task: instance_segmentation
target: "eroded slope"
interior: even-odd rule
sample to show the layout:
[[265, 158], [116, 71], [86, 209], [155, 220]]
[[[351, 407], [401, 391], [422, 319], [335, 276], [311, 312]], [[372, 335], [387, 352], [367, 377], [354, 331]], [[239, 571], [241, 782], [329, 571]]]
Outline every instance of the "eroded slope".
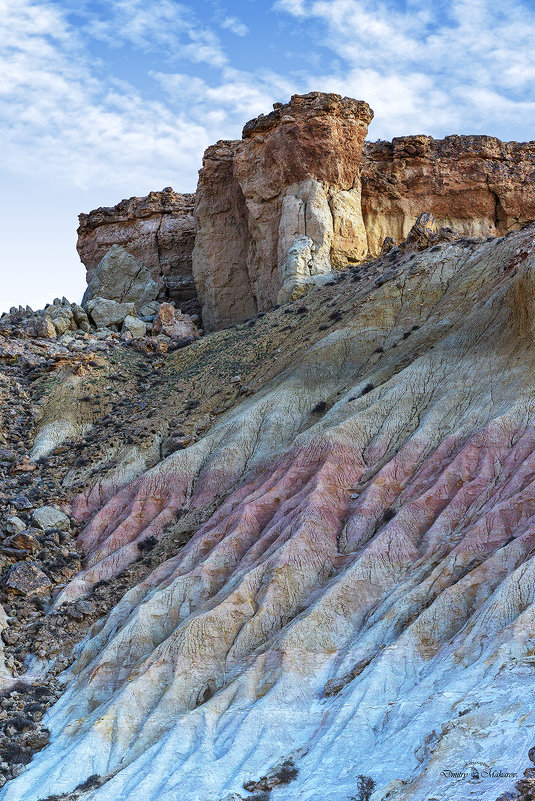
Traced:
[[[149, 380], [122, 421], [116, 414], [101, 426], [101, 476], [96, 481], [78, 465], [67, 473], [76, 515], [88, 521], [79, 539], [85, 555], [83, 571], [66, 584], [56, 600], [55, 619], [77, 599], [130, 571], [135, 584], [76, 648], [74, 665], [61, 677], [66, 691], [45, 718], [52, 741], [0, 795], [7, 801], [67, 794], [96, 774], [82, 796], [100, 801], [219, 801], [225, 797], [291, 799], [344, 801], [355, 795], [357, 774], [373, 778], [376, 799], [460, 798], [468, 789], [444, 773], [472, 760], [521, 777], [532, 741], [533, 579], [534, 374], [535, 230], [532, 226], [500, 240], [478, 243], [466, 240], [383, 261], [344, 274], [337, 282], [256, 320], [211, 336], [160, 361], [157, 392]], [[479, 798], [490, 801], [514, 787], [515, 779], [497, 776], [478, 786]], [[292, 762], [289, 783], [257, 782], [282, 759]], [[115, 426], [132, 427], [137, 413], [138, 442], [114, 442]], [[48, 413], [59, 420], [64, 412], [52, 390]], [[180, 448], [167, 455], [154, 449], [175, 436]], [[147, 542], [154, 546], [142, 570], [136, 560]], [[127, 471], [123, 447], [132, 448]]]

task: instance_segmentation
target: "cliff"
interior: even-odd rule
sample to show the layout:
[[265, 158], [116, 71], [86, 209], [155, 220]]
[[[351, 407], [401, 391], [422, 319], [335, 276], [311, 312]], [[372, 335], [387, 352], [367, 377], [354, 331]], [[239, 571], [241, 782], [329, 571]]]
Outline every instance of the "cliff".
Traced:
[[79, 214], [79, 221], [77, 249], [81, 260], [86, 267], [88, 285], [93, 276], [97, 266], [113, 245], [119, 245], [148, 269], [152, 278], [159, 286], [158, 300], [174, 300], [179, 307], [186, 310], [194, 310], [196, 295], [192, 274], [191, 257], [195, 236], [194, 195], [176, 193], [168, 187], [160, 192], [151, 192], [147, 197], [135, 197], [122, 201], [115, 206], [99, 208], [87, 214]]
[[362, 210], [370, 255], [377, 255], [386, 236], [399, 241], [405, 238], [420, 213], [426, 211], [434, 214], [439, 224], [453, 228], [461, 234], [473, 237], [499, 236], [535, 219], [535, 143], [502, 142], [490, 136], [450, 136], [438, 141], [428, 136], [395, 137], [391, 142], [366, 142], [361, 162]]
[[[288, 104], [278, 104], [270, 114], [256, 118], [245, 125], [241, 141], [219, 143], [206, 151], [199, 177], [195, 208], [197, 231], [193, 256], [193, 272], [202, 305], [204, 325], [211, 330], [274, 307], [285, 284], [284, 300], [291, 297], [297, 285], [314, 276], [331, 272], [332, 265], [339, 267], [362, 260], [367, 250], [360, 205], [359, 163], [366, 132], [373, 113], [365, 102], [316, 92], [301, 96], [295, 94]], [[294, 264], [286, 257], [295, 240], [301, 236], [309, 237], [313, 244], [304, 274], [298, 277]]]
[[118, 206], [80, 215], [78, 249], [90, 282], [94, 278], [97, 265], [113, 245], [119, 245], [140, 262], [129, 265], [129, 274], [146, 266], [160, 287], [159, 298], [174, 300], [183, 311], [197, 311], [197, 298], [202, 306], [203, 324], [210, 331], [241, 321], [296, 297], [332, 279], [332, 273], [378, 255], [386, 238], [402, 242], [422, 212], [434, 215], [439, 226], [470, 237], [499, 236], [535, 219], [535, 143], [503, 142], [488, 136], [450, 136], [440, 141], [427, 136], [398, 137], [389, 142], [364, 142], [373, 113], [365, 102], [313, 91], [307, 95], [294, 95], [288, 104], [276, 103], [273, 111], [247, 122], [240, 141], [221, 141], [205, 150], [196, 195], [178, 195], [170, 190], [120, 202]]

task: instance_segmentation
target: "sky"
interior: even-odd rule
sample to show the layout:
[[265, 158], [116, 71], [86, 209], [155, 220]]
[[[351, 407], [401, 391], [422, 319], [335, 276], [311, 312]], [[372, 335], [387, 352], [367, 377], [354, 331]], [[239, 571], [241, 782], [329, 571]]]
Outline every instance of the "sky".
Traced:
[[171, 186], [177, 191], [194, 191], [204, 149], [219, 139], [239, 138], [244, 122], [296, 94], [319, 89], [366, 100], [376, 112], [368, 133], [371, 140], [418, 133], [441, 137], [454, 133], [494, 135], [507, 140], [525, 141], [535, 138], [535, 0], [189, 0], [0, 0], [0, 312], [19, 304], [40, 308], [57, 296], [79, 301], [85, 285], [85, 270], [75, 250], [78, 213]]

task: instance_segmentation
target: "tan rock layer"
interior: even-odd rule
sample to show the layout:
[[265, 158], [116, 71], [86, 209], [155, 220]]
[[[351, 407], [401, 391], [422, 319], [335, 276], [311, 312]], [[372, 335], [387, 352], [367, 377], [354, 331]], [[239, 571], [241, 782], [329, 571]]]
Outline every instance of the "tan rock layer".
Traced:
[[386, 236], [391, 236], [398, 242], [404, 239], [420, 214], [425, 211], [435, 214], [439, 226], [451, 227], [465, 235], [480, 237], [501, 235], [535, 219], [535, 142], [503, 142], [491, 136], [449, 136], [441, 140], [422, 135], [395, 138], [391, 141], [365, 142], [361, 163], [362, 209], [370, 255], [377, 255]]

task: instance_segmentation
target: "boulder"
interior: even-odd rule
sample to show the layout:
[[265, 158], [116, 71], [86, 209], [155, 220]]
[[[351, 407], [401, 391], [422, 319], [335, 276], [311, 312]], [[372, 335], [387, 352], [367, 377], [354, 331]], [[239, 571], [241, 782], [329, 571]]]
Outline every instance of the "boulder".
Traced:
[[72, 330], [72, 324], [73, 318], [66, 315], [61, 314], [53, 317], [52, 320], [57, 336], [61, 336], [69, 330]]
[[138, 318], [131, 315], [127, 315], [124, 320], [122, 326], [122, 332], [129, 332], [132, 336], [132, 338], [138, 338], [146, 335], [147, 329], [145, 322]]
[[55, 339], [57, 335], [56, 329], [50, 317], [42, 315], [30, 318], [25, 326], [26, 336], [47, 339]]
[[70, 529], [70, 521], [69, 517], [58, 509], [52, 506], [43, 506], [33, 512], [32, 517], [33, 520], [38, 527], [43, 530], [52, 529], [52, 528], [67, 531]]
[[152, 278], [148, 269], [138, 260], [119, 245], [114, 244], [107, 252], [93, 271], [82, 300], [82, 306], [87, 309], [89, 301], [98, 297], [121, 303], [132, 302], [137, 307], [156, 298], [159, 291], [159, 284]]
[[86, 310], [97, 328], [103, 328], [112, 325], [120, 325], [124, 320], [127, 315], [133, 315], [135, 312], [135, 306], [133, 302], [128, 302], [120, 303], [114, 300], [99, 297], [95, 297], [86, 304]]
[[20, 595], [31, 595], [35, 594], [39, 595], [47, 592], [52, 585], [51, 581], [36, 562], [24, 561], [13, 566], [9, 571], [5, 585], [7, 591]]
[[87, 314], [83, 307], [75, 303], [72, 308], [73, 312], [73, 316], [78, 328], [82, 330], [87, 333], [91, 332], [91, 328]]
[[179, 339], [186, 338], [197, 338], [200, 332], [190, 316], [181, 312], [173, 307], [170, 303], [162, 303], [153, 326], [153, 334], [157, 335], [162, 334], [171, 338]]
[[423, 212], [418, 217], [404, 241], [398, 247], [403, 252], [411, 252], [423, 250], [429, 247], [446, 242], [453, 241], [460, 236], [456, 231], [448, 227], [439, 227], [439, 226], [433, 214], [429, 212]]

